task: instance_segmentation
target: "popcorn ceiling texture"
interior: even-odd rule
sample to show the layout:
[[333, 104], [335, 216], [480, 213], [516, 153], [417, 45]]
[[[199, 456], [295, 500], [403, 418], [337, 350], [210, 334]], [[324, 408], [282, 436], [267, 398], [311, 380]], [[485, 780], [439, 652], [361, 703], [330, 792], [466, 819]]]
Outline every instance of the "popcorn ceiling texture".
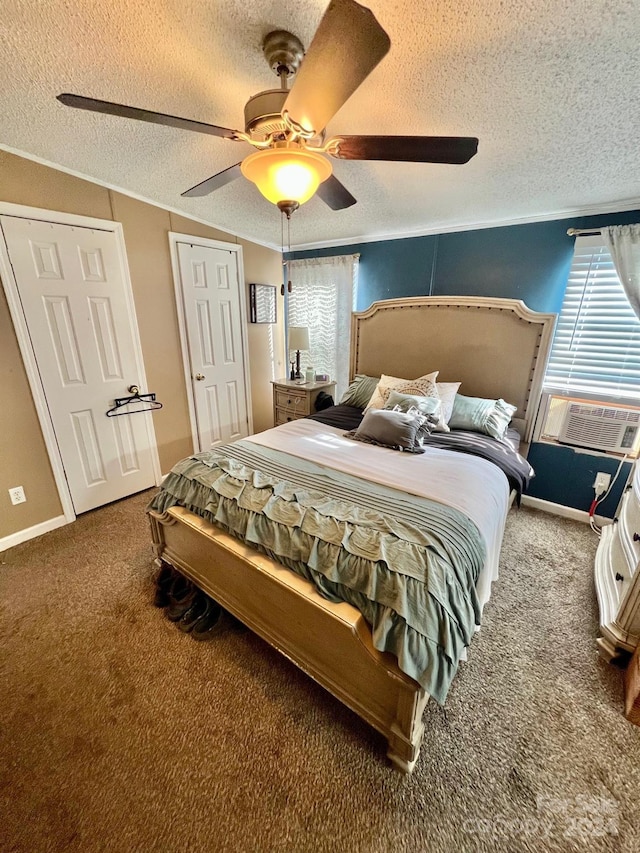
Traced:
[[[292, 245], [402, 235], [561, 214], [579, 209], [631, 207], [640, 202], [637, 143], [640, 132], [640, 18], [635, 0], [612, 4], [599, 0], [553, 0], [405, 3], [371, 0], [370, 7], [391, 38], [391, 51], [329, 124], [328, 133], [472, 135], [480, 138], [479, 153], [466, 166], [332, 161], [336, 175], [359, 200], [353, 208], [334, 213], [315, 197], [292, 220]], [[280, 245], [280, 215], [244, 178], [202, 199], [181, 199], [180, 192], [240, 160], [251, 150], [245, 144], [67, 108], [55, 101], [55, 94], [68, 91], [242, 129], [244, 104], [251, 95], [279, 84], [262, 56], [261, 41], [272, 28], [290, 29], [308, 46], [326, 6], [325, 0], [299, 0], [295, 3], [245, 0], [176, 0], [77, 4], [71, 0], [15, 0], [5, 5], [0, 23], [0, 143], [203, 219], [220, 228], [271, 245]]]

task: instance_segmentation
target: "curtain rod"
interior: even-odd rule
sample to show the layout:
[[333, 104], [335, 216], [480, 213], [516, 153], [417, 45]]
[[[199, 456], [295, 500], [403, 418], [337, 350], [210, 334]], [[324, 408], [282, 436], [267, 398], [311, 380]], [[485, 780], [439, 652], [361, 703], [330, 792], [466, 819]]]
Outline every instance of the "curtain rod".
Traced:
[[596, 235], [602, 233], [600, 229], [590, 228], [592, 229], [583, 229], [569, 228], [567, 231], [567, 235], [572, 236]]

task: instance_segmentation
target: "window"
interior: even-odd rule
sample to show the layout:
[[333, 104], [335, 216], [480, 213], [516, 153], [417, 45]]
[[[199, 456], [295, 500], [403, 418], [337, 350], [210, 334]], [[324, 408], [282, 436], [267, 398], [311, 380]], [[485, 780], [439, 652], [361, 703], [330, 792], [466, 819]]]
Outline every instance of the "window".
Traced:
[[336, 403], [348, 386], [351, 314], [355, 307], [359, 255], [338, 256], [297, 260], [288, 262], [289, 276], [292, 282], [292, 291], [288, 298], [288, 326], [308, 327], [310, 348], [307, 353], [302, 353], [302, 373], [306, 366], [313, 366], [315, 372], [329, 374], [332, 380], [336, 380]]
[[633, 312], [616, 272], [611, 256], [600, 236], [577, 236], [573, 261], [561, 311], [558, 320], [545, 379], [545, 389], [595, 399], [612, 399], [637, 404], [640, 385], [640, 321]]

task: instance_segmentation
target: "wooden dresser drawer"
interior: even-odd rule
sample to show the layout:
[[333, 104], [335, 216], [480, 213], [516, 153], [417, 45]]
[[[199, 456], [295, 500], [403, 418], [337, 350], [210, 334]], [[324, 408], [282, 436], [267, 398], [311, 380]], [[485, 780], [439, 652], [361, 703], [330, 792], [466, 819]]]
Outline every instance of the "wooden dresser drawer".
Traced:
[[624, 497], [622, 509], [619, 517], [624, 518], [626, 528], [633, 537], [633, 533], [640, 534], [640, 504], [637, 502], [635, 492], [629, 491]]
[[310, 396], [308, 392], [304, 390], [296, 391], [298, 390], [276, 390], [276, 409], [286, 409], [294, 411], [296, 415], [306, 415], [311, 413], [310, 408]]
[[632, 576], [640, 559], [640, 506], [636, 503], [634, 491], [630, 490], [624, 494], [619, 510], [618, 525], [619, 529], [618, 534], [621, 540], [623, 550], [630, 568]]
[[277, 408], [275, 412], [275, 426], [290, 422], [297, 419], [305, 417], [305, 414], [290, 410]]
[[604, 526], [596, 554], [595, 567], [596, 590], [600, 607], [600, 636], [598, 643], [601, 654], [609, 661], [621, 652], [632, 652], [640, 642], [640, 540], [640, 465], [637, 460], [618, 507], [614, 524]]
[[624, 552], [633, 576], [637, 569], [640, 558], [640, 466], [636, 463], [631, 481], [623, 494], [618, 510], [618, 526]]
[[640, 535], [640, 466], [636, 465], [634, 469], [634, 475], [629, 487], [624, 492], [621, 505], [619, 512], [620, 517], [624, 517], [625, 526], [632, 536], [634, 533]]

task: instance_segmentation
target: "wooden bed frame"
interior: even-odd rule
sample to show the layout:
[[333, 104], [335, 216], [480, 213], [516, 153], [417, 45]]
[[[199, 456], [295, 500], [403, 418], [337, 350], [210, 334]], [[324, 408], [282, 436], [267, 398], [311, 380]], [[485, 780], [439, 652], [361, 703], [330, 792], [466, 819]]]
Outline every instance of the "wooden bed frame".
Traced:
[[[321, 597], [311, 583], [181, 507], [173, 507], [164, 514], [150, 513], [152, 536], [158, 565], [168, 562], [385, 736], [390, 760], [397, 769], [409, 774], [417, 761], [423, 734], [422, 712], [429, 697], [418, 683], [400, 671], [394, 658], [373, 648], [370, 628], [358, 610], [346, 603], [334, 604]], [[352, 315], [350, 372], [413, 378], [439, 369], [438, 381], [462, 381], [461, 392], [468, 396], [503, 398], [518, 406], [514, 421], [526, 444], [530, 441], [556, 315], [532, 312], [519, 300], [455, 297], [418, 297], [375, 302], [367, 311]]]

